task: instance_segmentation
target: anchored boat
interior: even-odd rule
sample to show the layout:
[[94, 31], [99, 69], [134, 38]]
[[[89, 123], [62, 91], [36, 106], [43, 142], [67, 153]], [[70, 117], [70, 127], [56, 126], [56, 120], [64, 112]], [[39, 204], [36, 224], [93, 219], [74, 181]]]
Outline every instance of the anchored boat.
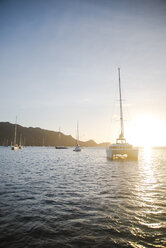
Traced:
[[17, 144], [16, 143], [17, 129], [17, 116], [16, 119], [15, 127], [14, 136], [14, 142], [12, 146], [11, 144], [11, 150], [18, 150], [19, 148]]
[[127, 143], [125, 138], [124, 137], [124, 132], [123, 115], [122, 103], [121, 90], [121, 85], [120, 72], [120, 68], [118, 68], [119, 84], [119, 92], [120, 112], [120, 116], [121, 132], [119, 136], [116, 140], [116, 143], [110, 145], [106, 150], [107, 158], [111, 160], [116, 159], [121, 159], [134, 160], [138, 160], [138, 148], [134, 148], [131, 144]]
[[[62, 145], [57, 145], [59, 146], [55, 146], [55, 149], [68, 149], [68, 147]], [[62, 143], [61, 138], [61, 131], [59, 127], [59, 137], [58, 135], [59, 139], [58, 137], [59, 143], [60, 144]]]
[[79, 144], [79, 131], [78, 122], [77, 125], [77, 133], [76, 142], [76, 146], [74, 150], [72, 151], [79, 152], [81, 151], [81, 148]]

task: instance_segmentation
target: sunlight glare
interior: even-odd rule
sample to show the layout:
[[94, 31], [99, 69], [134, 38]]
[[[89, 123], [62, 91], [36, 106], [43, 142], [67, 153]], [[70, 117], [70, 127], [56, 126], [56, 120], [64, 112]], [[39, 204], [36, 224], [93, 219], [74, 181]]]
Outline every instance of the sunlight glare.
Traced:
[[141, 116], [131, 122], [126, 129], [126, 137], [130, 143], [131, 142], [134, 145], [146, 147], [146, 148], [154, 146], [161, 146], [165, 144], [166, 136], [166, 131], [165, 133], [166, 125], [161, 120], [156, 117], [147, 115], [145, 116]]

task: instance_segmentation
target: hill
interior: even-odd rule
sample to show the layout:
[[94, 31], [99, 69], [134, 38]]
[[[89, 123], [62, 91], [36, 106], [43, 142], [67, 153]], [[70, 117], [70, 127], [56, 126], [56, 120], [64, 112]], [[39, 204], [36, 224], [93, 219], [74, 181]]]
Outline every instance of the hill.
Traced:
[[[35, 128], [31, 127], [24, 127], [20, 125], [17, 125], [17, 144], [21, 143], [20, 142], [20, 136], [22, 145], [27, 146], [56, 146], [60, 145], [69, 146], [75, 146], [76, 142], [76, 140], [70, 135], [66, 135], [62, 133], [60, 133], [60, 140], [59, 137], [59, 132], [42, 129], [38, 127]], [[0, 146], [6, 146], [11, 145], [11, 141], [12, 143], [14, 139], [14, 131], [15, 125], [11, 123], [7, 122], [0, 122]], [[102, 143], [102, 145], [98, 144], [94, 141], [90, 140], [85, 142], [81, 141], [79, 142], [81, 146], [93, 147], [96, 146], [105, 146], [106, 144], [107, 143]]]

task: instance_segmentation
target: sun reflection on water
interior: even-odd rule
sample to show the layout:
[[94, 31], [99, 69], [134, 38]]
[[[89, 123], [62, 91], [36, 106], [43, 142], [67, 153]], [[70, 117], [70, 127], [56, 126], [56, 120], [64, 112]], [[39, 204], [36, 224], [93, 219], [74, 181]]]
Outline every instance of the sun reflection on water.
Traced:
[[152, 148], [148, 146], [149, 147], [145, 147], [143, 151], [143, 159], [144, 161], [142, 171], [141, 173], [143, 173], [142, 182], [145, 188], [144, 190], [152, 190], [155, 186], [155, 180], [156, 182], [154, 175], [154, 169], [152, 161]]
[[[141, 162], [139, 168], [139, 172], [138, 181], [136, 182], [137, 200], [137, 204], [138, 210], [135, 217], [136, 222], [142, 227], [151, 232], [153, 231], [151, 230], [159, 231], [164, 226], [164, 222], [162, 220], [161, 215], [162, 217], [164, 211], [161, 205], [160, 206], [161, 199], [159, 194], [158, 193], [159, 189], [157, 166], [154, 159], [155, 157], [155, 152], [150, 146], [146, 147], [142, 150], [142, 156], [140, 159]], [[131, 232], [138, 233], [139, 233], [140, 237], [146, 237], [148, 231], [146, 233], [141, 230], [136, 230], [135, 227], [133, 231]]]
[[145, 163], [149, 165], [151, 163], [152, 155], [152, 148], [149, 146], [145, 146], [143, 152], [143, 156]]

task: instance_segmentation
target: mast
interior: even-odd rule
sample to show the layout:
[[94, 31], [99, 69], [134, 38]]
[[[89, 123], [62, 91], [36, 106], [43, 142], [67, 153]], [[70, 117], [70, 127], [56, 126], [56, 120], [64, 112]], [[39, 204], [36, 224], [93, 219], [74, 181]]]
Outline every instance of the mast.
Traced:
[[122, 102], [121, 91], [121, 85], [120, 72], [120, 68], [118, 68], [119, 83], [119, 94], [120, 100], [119, 98], [120, 102], [120, 118], [121, 128], [121, 132], [119, 136], [120, 139], [124, 139], [124, 131], [123, 116]]
[[20, 139], [19, 146], [23, 145], [22, 144], [22, 134], [20, 134]]
[[61, 130], [59, 126], [59, 133], [58, 137], [59, 143], [59, 147], [61, 144]]
[[45, 146], [45, 142], [44, 135], [43, 136], [42, 144], [43, 142], [42, 146], [43, 144], [43, 148]]
[[17, 128], [17, 115], [16, 117], [15, 129], [14, 138], [14, 147], [16, 144], [16, 140]]
[[77, 138], [76, 142], [77, 140], [76, 144], [79, 145], [79, 130], [78, 121], [77, 123]]

